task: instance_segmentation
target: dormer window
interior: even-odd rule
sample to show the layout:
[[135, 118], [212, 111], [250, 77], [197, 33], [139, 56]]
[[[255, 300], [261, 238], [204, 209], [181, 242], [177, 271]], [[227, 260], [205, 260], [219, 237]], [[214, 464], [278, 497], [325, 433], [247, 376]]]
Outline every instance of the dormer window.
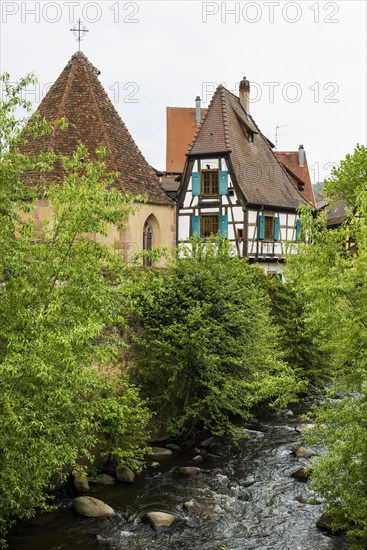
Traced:
[[247, 133], [248, 142], [252, 143], [254, 140], [254, 133], [250, 130], [248, 130]]
[[215, 196], [219, 195], [219, 173], [218, 169], [206, 169], [201, 171], [201, 196]]

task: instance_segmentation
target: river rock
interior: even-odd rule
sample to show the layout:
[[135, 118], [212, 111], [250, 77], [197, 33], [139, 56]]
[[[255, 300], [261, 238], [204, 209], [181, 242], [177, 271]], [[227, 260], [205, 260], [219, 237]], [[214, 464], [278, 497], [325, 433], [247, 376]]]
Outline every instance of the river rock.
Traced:
[[161, 443], [167, 441], [169, 438], [170, 437], [168, 433], [163, 430], [162, 430], [155, 432], [151, 433], [150, 440], [149, 438], [149, 443]]
[[113, 485], [115, 482], [116, 481], [115, 478], [106, 474], [98, 474], [94, 479], [94, 481], [98, 484], [105, 486]]
[[314, 425], [309, 423], [304, 423], [297, 426], [296, 426], [295, 430], [300, 433], [303, 433], [312, 430], [314, 427]]
[[184, 467], [180, 467], [178, 470], [178, 471], [181, 475], [190, 476], [195, 476], [202, 473], [208, 473], [208, 471], [206, 470], [204, 470], [198, 467], [190, 466], [186, 466]]
[[245, 488], [247, 488], [255, 484], [256, 482], [256, 478], [253, 476], [248, 476], [248, 477], [241, 481], [241, 486]]
[[199, 454], [194, 457], [193, 457], [192, 461], [196, 463], [201, 462], [205, 459], [204, 458], [202, 455]]
[[112, 508], [101, 500], [88, 496], [81, 496], [73, 499], [73, 507], [76, 512], [84, 516], [89, 517], [109, 517], [115, 515], [113, 508]]
[[130, 468], [126, 467], [116, 467], [115, 471], [116, 477], [120, 482], [127, 483], [133, 483], [133, 482], [135, 478], [135, 474]]
[[77, 492], [81, 493], [85, 493], [89, 492], [89, 483], [86, 474], [78, 472], [73, 473], [73, 483], [75, 488]]
[[303, 467], [299, 469], [291, 474], [292, 477], [299, 480], [303, 481], [307, 481], [309, 478], [311, 474], [311, 469], [307, 467]]
[[316, 454], [312, 449], [305, 447], [301, 447], [303, 446], [296, 448], [293, 452], [296, 457], [299, 458], [310, 458], [310, 457], [315, 455]]
[[174, 515], [162, 512], [148, 512], [142, 519], [149, 524], [156, 531], [164, 527], [170, 527], [174, 523], [176, 519]]
[[316, 523], [317, 527], [323, 530], [331, 530], [331, 525], [333, 521], [333, 517], [328, 513], [324, 512], [322, 515], [317, 521]]
[[206, 439], [202, 441], [201, 440], [200, 446], [203, 447], [208, 447], [212, 445], [214, 441], [214, 437], [210, 437]]
[[151, 450], [149, 454], [149, 457], [153, 459], [158, 459], [164, 457], [164, 458], [173, 455], [172, 450], [162, 447], [151, 447]]
[[169, 449], [173, 451], [180, 451], [183, 449], [178, 445], [170, 443], [165, 446], [168, 450]]
[[200, 515], [206, 517], [214, 517], [218, 515], [223, 512], [222, 508], [218, 505], [212, 505], [205, 503], [196, 501], [195, 499], [191, 499], [191, 500], [184, 503], [183, 507], [188, 513], [192, 513]]

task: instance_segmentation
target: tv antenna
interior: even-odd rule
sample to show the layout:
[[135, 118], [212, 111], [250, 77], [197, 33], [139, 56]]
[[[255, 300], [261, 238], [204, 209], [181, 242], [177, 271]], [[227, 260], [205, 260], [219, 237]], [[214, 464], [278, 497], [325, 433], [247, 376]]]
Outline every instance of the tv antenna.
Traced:
[[277, 150], [278, 140], [278, 129], [283, 128], [289, 126], [287, 125], [277, 125], [275, 129], [275, 150]]

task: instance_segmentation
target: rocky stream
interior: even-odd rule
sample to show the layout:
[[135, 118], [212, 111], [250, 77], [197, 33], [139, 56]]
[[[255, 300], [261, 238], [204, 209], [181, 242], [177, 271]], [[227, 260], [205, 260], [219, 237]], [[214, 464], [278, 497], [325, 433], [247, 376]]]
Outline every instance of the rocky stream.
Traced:
[[[292, 477], [293, 473], [303, 467], [308, 459], [296, 457], [291, 451], [302, 443], [302, 435], [294, 429], [301, 423], [299, 406], [279, 414], [259, 413], [255, 421], [242, 429], [249, 435], [237, 447], [224, 439], [214, 440], [213, 444], [200, 450], [203, 461], [196, 463], [192, 460], [199, 452], [173, 450], [172, 455], [160, 458], [158, 466], [148, 468], [131, 483], [116, 483], [109, 486], [92, 485], [88, 495], [101, 500], [113, 508], [115, 515], [104, 518], [88, 518], [78, 514], [72, 508], [72, 496], [60, 502], [58, 511], [40, 514], [32, 520], [18, 524], [9, 541], [11, 550], [81, 550], [94, 549], [117, 550], [180, 550], [325, 550], [348, 549], [348, 543], [342, 536], [333, 536], [315, 526], [323, 511], [322, 502], [315, 498], [316, 504], [311, 504], [309, 483]], [[155, 530], [143, 520], [147, 513], [156, 511], [171, 514], [176, 518], [170, 527]], [[200, 467], [204, 472], [193, 471], [198, 475], [183, 475], [181, 467]]]

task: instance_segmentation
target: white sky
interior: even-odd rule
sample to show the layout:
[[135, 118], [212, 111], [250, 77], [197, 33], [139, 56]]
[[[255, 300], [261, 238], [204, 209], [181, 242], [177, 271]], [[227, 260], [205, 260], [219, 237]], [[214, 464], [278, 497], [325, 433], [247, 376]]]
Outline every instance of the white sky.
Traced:
[[305, 146], [313, 182], [323, 180], [330, 171], [330, 163], [337, 163], [359, 143], [366, 143], [366, 75], [367, 71], [366, 2], [349, 0], [335, 1], [248, 1], [244, 2], [148, 1], [127, 2], [123, 1], [16, 1], [0, 0], [0, 72], [9, 71], [13, 81], [33, 70], [39, 78], [39, 86], [27, 96], [37, 106], [48, 84], [54, 82], [78, 46], [69, 30], [80, 16], [89, 30], [82, 43], [82, 51], [101, 72], [100, 79], [141, 150], [151, 164], [160, 169], [165, 169], [166, 106], [194, 106], [195, 95], [201, 95], [206, 107], [217, 84], [222, 83], [237, 94], [238, 83], [244, 75], [252, 82], [251, 113], [263, 132], [273, 141], [278, 124], [278, 150], [296, 150], [301, 143]]

